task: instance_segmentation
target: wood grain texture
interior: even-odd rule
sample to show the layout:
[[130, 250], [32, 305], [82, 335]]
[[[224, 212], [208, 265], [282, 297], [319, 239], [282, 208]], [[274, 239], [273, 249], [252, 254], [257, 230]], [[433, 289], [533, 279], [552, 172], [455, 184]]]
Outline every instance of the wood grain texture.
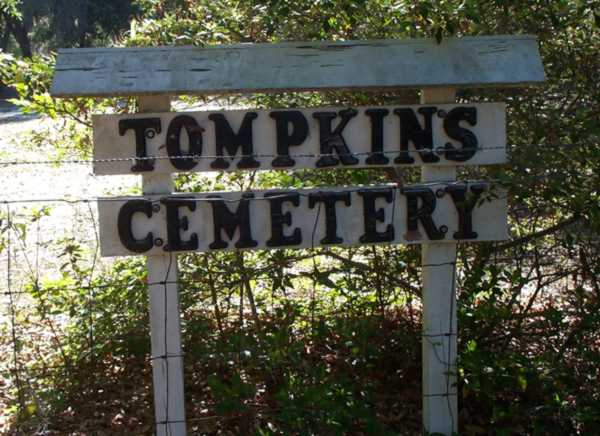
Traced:
[[450, 38], [438, 43], [431, 39], [351, 41], [341, 42], [307, 42], [225, 45], [205, 47], [99, 48], [59, 50], [51, 93], [55, 97], [140, 95], [159, 94], [198, 94], [295, 91], [312, 90], [320, 91], [345, 88], [358, 90], [447, 86], [462, 88], [490, 86], [521, 86], [541, 83], [545, 79], [536, 39], [530, 35]]

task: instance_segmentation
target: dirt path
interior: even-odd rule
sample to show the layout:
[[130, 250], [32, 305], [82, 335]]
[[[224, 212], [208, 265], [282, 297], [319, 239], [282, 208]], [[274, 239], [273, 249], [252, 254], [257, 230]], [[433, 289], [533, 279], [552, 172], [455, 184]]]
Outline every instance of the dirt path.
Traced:
[[[51, 138], [61, 126], [60, 122], [38, 116], [23, 116], [15, 107], [0, 99], [0, 178], [2, 185], [0, 192], [0, 229], [6, 229], [9, 216], [14, 228], [9, 237], [7, 232], [0, 233], [0, 296], [8, 291], [19, 292], [23, 285], [33, 280], [54, 279], [61, 275], [61, 266], [67, 258], [61, 255], [68, 244], [79, 244], [85, 262], [93, 262], [96, 257], [96, 234], [97, 230], [96, 207], [94, 202], [69, 204], [48, 200], [65, 199], [93, 199], [100, 196], [122, 194], [136, 187], [139, 182], [137, 177], [120, 176], [100, 177], [93, 176], [91, 165], [64, 165], [60, 164], [22, 165], [16, 162], [49, 160], [56, 154], [54, 148], [50, 143], [39, 147], [32, 145], [31, 134]], [[6, 307], [3, 303], [0, 312], [0, 325]], [[34, 220], [34, 214], [43, 211], [39, 220]], [[10, 264], [8, 256], [10, 250]]]
[[[0, 200], [59, 198], [68, 197], [72, 198], [91, 197], [127, 191], [138, 184], [137, 176], [123, 176], [97, 177], [93, 175], [91, 165], [1, 165], [0, 170], [2, 177], [5, 182], [0, 196]], [[50, 145], [34, 149], [27, 141], [31, 133], [44, 134], [50, 130], [60, 128], [59, 123], [46, 118], [34, 116], [24, 116], [18, 113], [14, 107], [12, 111], [0, 102], [0, 158], [1, 162], [12, 161], [38, 161], [48, 159], [55, 153]]]
[[[27, 234], [22, 242], [13, 240], [13, 273], [17, 276], [21, 273], [44, 275], [56, 275], [58, 262], [57, 253], [50, 243], [63, 239], [73, 238], [87, 245], [86, 249], [92, 249], [95, 242], [95, 204], [64, 204], [48, 201], [4, 205], [0, 214], [5, 220], [9, 207], [13, 222], [26, 224]], [[121, 194], [132, 190], [139, 182], [136, 176], [119, 176], [97, 177], [92, 174], [91, 165], [32, 165], [0, 164], [0, 176], [3, 181], [3, 187], [0, 193], [0, 202], [9, 201], [95, 198], [99, 196]], [[45, 145], [40, 148], [34, 148], [28, 141], [32, 134], [52, 136], [53, 129], [60, 128], [60, 124], [50, 119], [33, 116], [22, 116], [14, 106], [0, 103], [0, 162], [37, 161], [51, 159], [55, 152], [51, 145]], [[0, 254], [0, 283], [6, 283], [6, 249]], [[32, 212], [45, 209], [47, 215], [38, 222], [32, 222]]]

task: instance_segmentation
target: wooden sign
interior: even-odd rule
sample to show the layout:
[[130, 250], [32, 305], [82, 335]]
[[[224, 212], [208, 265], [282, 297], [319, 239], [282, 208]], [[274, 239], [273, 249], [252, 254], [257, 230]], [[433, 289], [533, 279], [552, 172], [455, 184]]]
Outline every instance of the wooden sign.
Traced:
[[[328, 245], [423, 243], [423, 339], [423, 360], [423, 433], [458, 433], [456, 378], [457, 333], [455, 291], [456, 242], [498, 240], [507, 238], [507, 196], [482, 182], [455, 182], [455, 166], [502, 163], [506, 160], [505, 106], [497, 103], [455, 104], [456, 88], [502, 87], [542, 84], [545, 78], [535, 36], [515, 35], [412, 40], [333, 41], [194, 47], [105, 48], [59, 50], [51, 92], [54, 97], [94, 97], [138, 96], [140, 113], [133, 115], [105, 115], [93, 117], [95, 174], [142, 174], [143, 197], [99, 199], [100, 244], [102, 256], [147, 254], [154, 386], [156, 434], [184, 436], [186, 432], [176, 259], [172, 253], [237, 249], [300, 248]], [[308, 190], [282, 189], [270, 191], [174, 194], [171, 173], [189, 171], [407, 166], [422, 165], [422, 185], [327, 188]], [[168, 113], [171, 95], [342, 90], [394, 90], [400, 88], [421, 88], [421, 106], [409, 106], [180, 113]]]
[[463, 105], [452, 104], [381, 107], [294, 109], [279, 110], [141, 114], [129, 115], [99, 115], [93, 117], [95, 173], [99, 175], [143, 173], [169, 173], [183, 171], [226, 171], [259, 169], [342, 168], [429, 165], [477, 165], [501, 163], [506, 159], [505, 105], [501, 103], [479, 103]]
[[361, 188], [334, 188], [306, 190], [293, 189], [245, 192], [219, 192], [103, 199], [99, 200], [99, 214], [101, 253], [105, 256], [147, 254], [161, 254], [166, 252], [207, 251], [239, 249], [306, 248], [325, 245], [394, 244], [410, 244], [430, 242], [484, 241], [505, 239], [507, 235], [506, 200], [504, 193], [490, 191], [488, 184], [482, 182], [456, 183], [415, 185], [399, 188], [394, 185], [373, 186]]

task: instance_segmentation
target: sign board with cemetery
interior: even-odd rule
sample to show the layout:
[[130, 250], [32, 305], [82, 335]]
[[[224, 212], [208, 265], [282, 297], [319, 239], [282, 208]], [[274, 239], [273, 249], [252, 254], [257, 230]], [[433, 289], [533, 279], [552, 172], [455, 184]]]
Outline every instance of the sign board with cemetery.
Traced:
[[241, 192], [224, 192], [100, 199], [99, 204], [101, 254], [108, 256], [121, 255], [160, 254], [165, 252], [208, 251], [243, 249], [305, 248], [328, 245], [395, 244], [412, 244], [428, 242], [488, 241], [506, 238], [506, 197], [502, 191], [482, 182], [412, 185], [399, 188], [395, 185], [386, 185], [345, 188], [293, 189]]

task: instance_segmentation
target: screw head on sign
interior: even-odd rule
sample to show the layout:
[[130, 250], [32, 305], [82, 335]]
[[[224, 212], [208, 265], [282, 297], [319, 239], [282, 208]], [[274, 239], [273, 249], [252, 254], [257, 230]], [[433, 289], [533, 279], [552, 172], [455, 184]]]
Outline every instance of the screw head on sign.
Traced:
[[445, 190], [440, 188], [436, 190], [436, 197], [439, 198], [443, 198], [445, 195]]
[[441, 225], [439, 229], [441, 233], [446, 234], [448, 231], [448, 227], [445, 225]]
[[163, 239], [159, 238], [156, 238], [154, 241], [154, 245], [158, 247], [161, 247], [164, 243]]
[[156, 134], [155, 130], [151, 129], [147, 129], [145, 134], [148, 139], [150, 139], [154, 138]]

